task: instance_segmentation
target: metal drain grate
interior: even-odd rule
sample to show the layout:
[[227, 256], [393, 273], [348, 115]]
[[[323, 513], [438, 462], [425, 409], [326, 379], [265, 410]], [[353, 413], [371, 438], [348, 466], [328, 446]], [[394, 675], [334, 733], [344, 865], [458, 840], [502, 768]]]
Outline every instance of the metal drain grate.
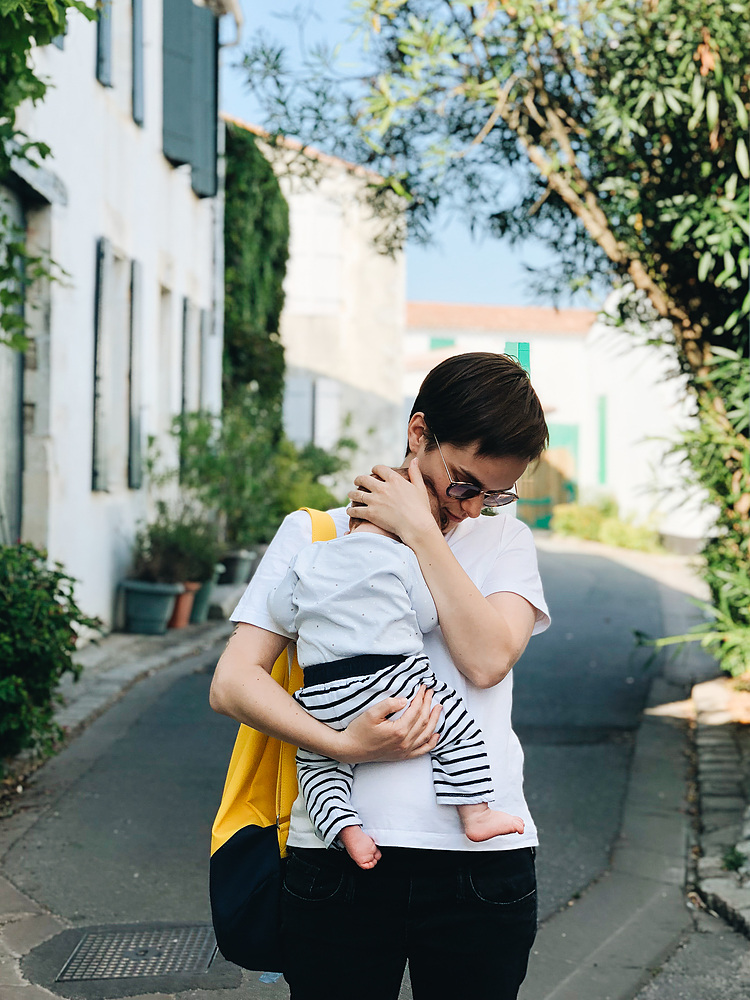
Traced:
[[56, 981], [115, 979], [164, 975], [176, 973], [206, 973], [217, 950], [215, 938], [212, 926], [195, 926], [149, 929], [130, 929], [86, 933], [57, 976]]

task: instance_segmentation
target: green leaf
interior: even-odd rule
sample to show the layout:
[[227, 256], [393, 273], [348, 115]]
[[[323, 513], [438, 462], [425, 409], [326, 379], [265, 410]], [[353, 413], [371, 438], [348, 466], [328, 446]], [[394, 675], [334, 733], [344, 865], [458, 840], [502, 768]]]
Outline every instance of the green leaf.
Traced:
[[713, 265], [714, 261], [713, 255], [710, 251], [706, 251], [702, 256], [699, 263], [697, 275], [699, 281], [704, 282], [706, 279]]
[[719, 104], [716, 92], [712, 90], [708, 93], [706, 101], [706, 111], [707, 123], [710, 131], [714, 130], [718, 122], [719, 110]]
[[735, 93], [733, 96], [733, 101], [736, 110], [738, 122], [741, 128], [746, 129], [748, 128], [748, 114], [747, 109], [739, 95]]
[[739, 137], [736, 144], [735, 157], [738, 167], [743, 178], [748, 179], [750, 176], [750, 161], [748, 157], [748, 150], [744, 139]]

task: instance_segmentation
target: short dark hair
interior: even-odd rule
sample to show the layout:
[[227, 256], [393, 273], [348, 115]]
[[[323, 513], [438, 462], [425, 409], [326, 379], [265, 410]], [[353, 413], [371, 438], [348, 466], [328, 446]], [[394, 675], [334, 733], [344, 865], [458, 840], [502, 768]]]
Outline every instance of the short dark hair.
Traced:
[[507, 355], [485, 352], [474, 352], [450, 357], [431, 370], [425, 378], [412, 408], [411, 415], [423, 412], [427, 426], [427, 449], [433, 450], [435, 435], [440, 442], [460, 446], [476, 444], [478, 455], [489, 457], [511, 456], [529, 460], [536, 460], [548, 444], [548, 430], [541, 404], [526, 372], [515, 359]]

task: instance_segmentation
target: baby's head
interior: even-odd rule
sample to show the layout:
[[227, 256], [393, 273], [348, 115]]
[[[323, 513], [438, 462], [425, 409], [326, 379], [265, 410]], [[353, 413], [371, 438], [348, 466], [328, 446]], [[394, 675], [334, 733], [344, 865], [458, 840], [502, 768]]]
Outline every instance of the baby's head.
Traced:
[[[428, 493], [432, 515], [443, 532], [447, 524], [447, 515], [442, 509], [438, 499], [437, 493], [431, 480], [424, 478], [424, 483]], [[349, 528], [350, 532], [355, 530], [359, 525], [372, 523], [361, 518], [350, 517]], [[407, 468], [394, 468], [392, 469], [408, 481], [410, 481], [409, 473]], [[357, 501], [351, 501], [350, 507], [363, 506], [367, 506]]]

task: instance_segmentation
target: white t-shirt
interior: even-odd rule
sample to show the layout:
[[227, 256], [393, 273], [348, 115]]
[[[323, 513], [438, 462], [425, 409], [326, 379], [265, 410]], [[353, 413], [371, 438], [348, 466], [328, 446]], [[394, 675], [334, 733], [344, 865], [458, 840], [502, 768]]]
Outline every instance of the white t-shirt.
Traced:
[[398, 540], [369, 532], [360, 532], [308, 545], [295, 556], [285, 577], [268, 597], [268, 609], [280, 632], [297, 642], [298, 663], [304, 667], [364, 654], [387, 655], [414, 655], [423, 651], [422, 635], [438, 624], [437, 612], [414, 551]]
[[[354, 770], [353, 805], [363, 820], [363, 828], [381, 846], [482, 852], [538, 845], [536, 829], [523, 796], [523, 752], [511, 725], [513, 670], [498, 684], [488, 689], [477, 688], [455, 668], [439, 626], [424, 637], [424, 650], [436, 675], [454, 688], [464, 698], [469, 712], [483, 731], [495, 786], [495, 807], [519, 816], [525, 821], [525, 832], [474, 844], [465, 837], [455, 808], [436, 804], [429, 755], [401, 762], [358, 764]], [[535, 634], [545, 630], [550, 623], [537, 566], [536, 552], [531, 532], [524, 524], [502, 510], [495, 517], [468, 518], [444, 536], [455, 557], [485, 597], [498, 592], [513, 592], [525, 598], [536, 610]], [[285, 576], [293, 559], [311, 540], [311, 521], [306, 511], [293, 512], [284, 520], [231, 618], [283, 635], [266, 608], [269, 594]], [[307, 816], [302, 798], [298, 796], [292, 811], [289, 846], [324, 848]], [[348, 531], [348, 518], [344, 507], [328, 512], [333, 516], [339, 537]]]

